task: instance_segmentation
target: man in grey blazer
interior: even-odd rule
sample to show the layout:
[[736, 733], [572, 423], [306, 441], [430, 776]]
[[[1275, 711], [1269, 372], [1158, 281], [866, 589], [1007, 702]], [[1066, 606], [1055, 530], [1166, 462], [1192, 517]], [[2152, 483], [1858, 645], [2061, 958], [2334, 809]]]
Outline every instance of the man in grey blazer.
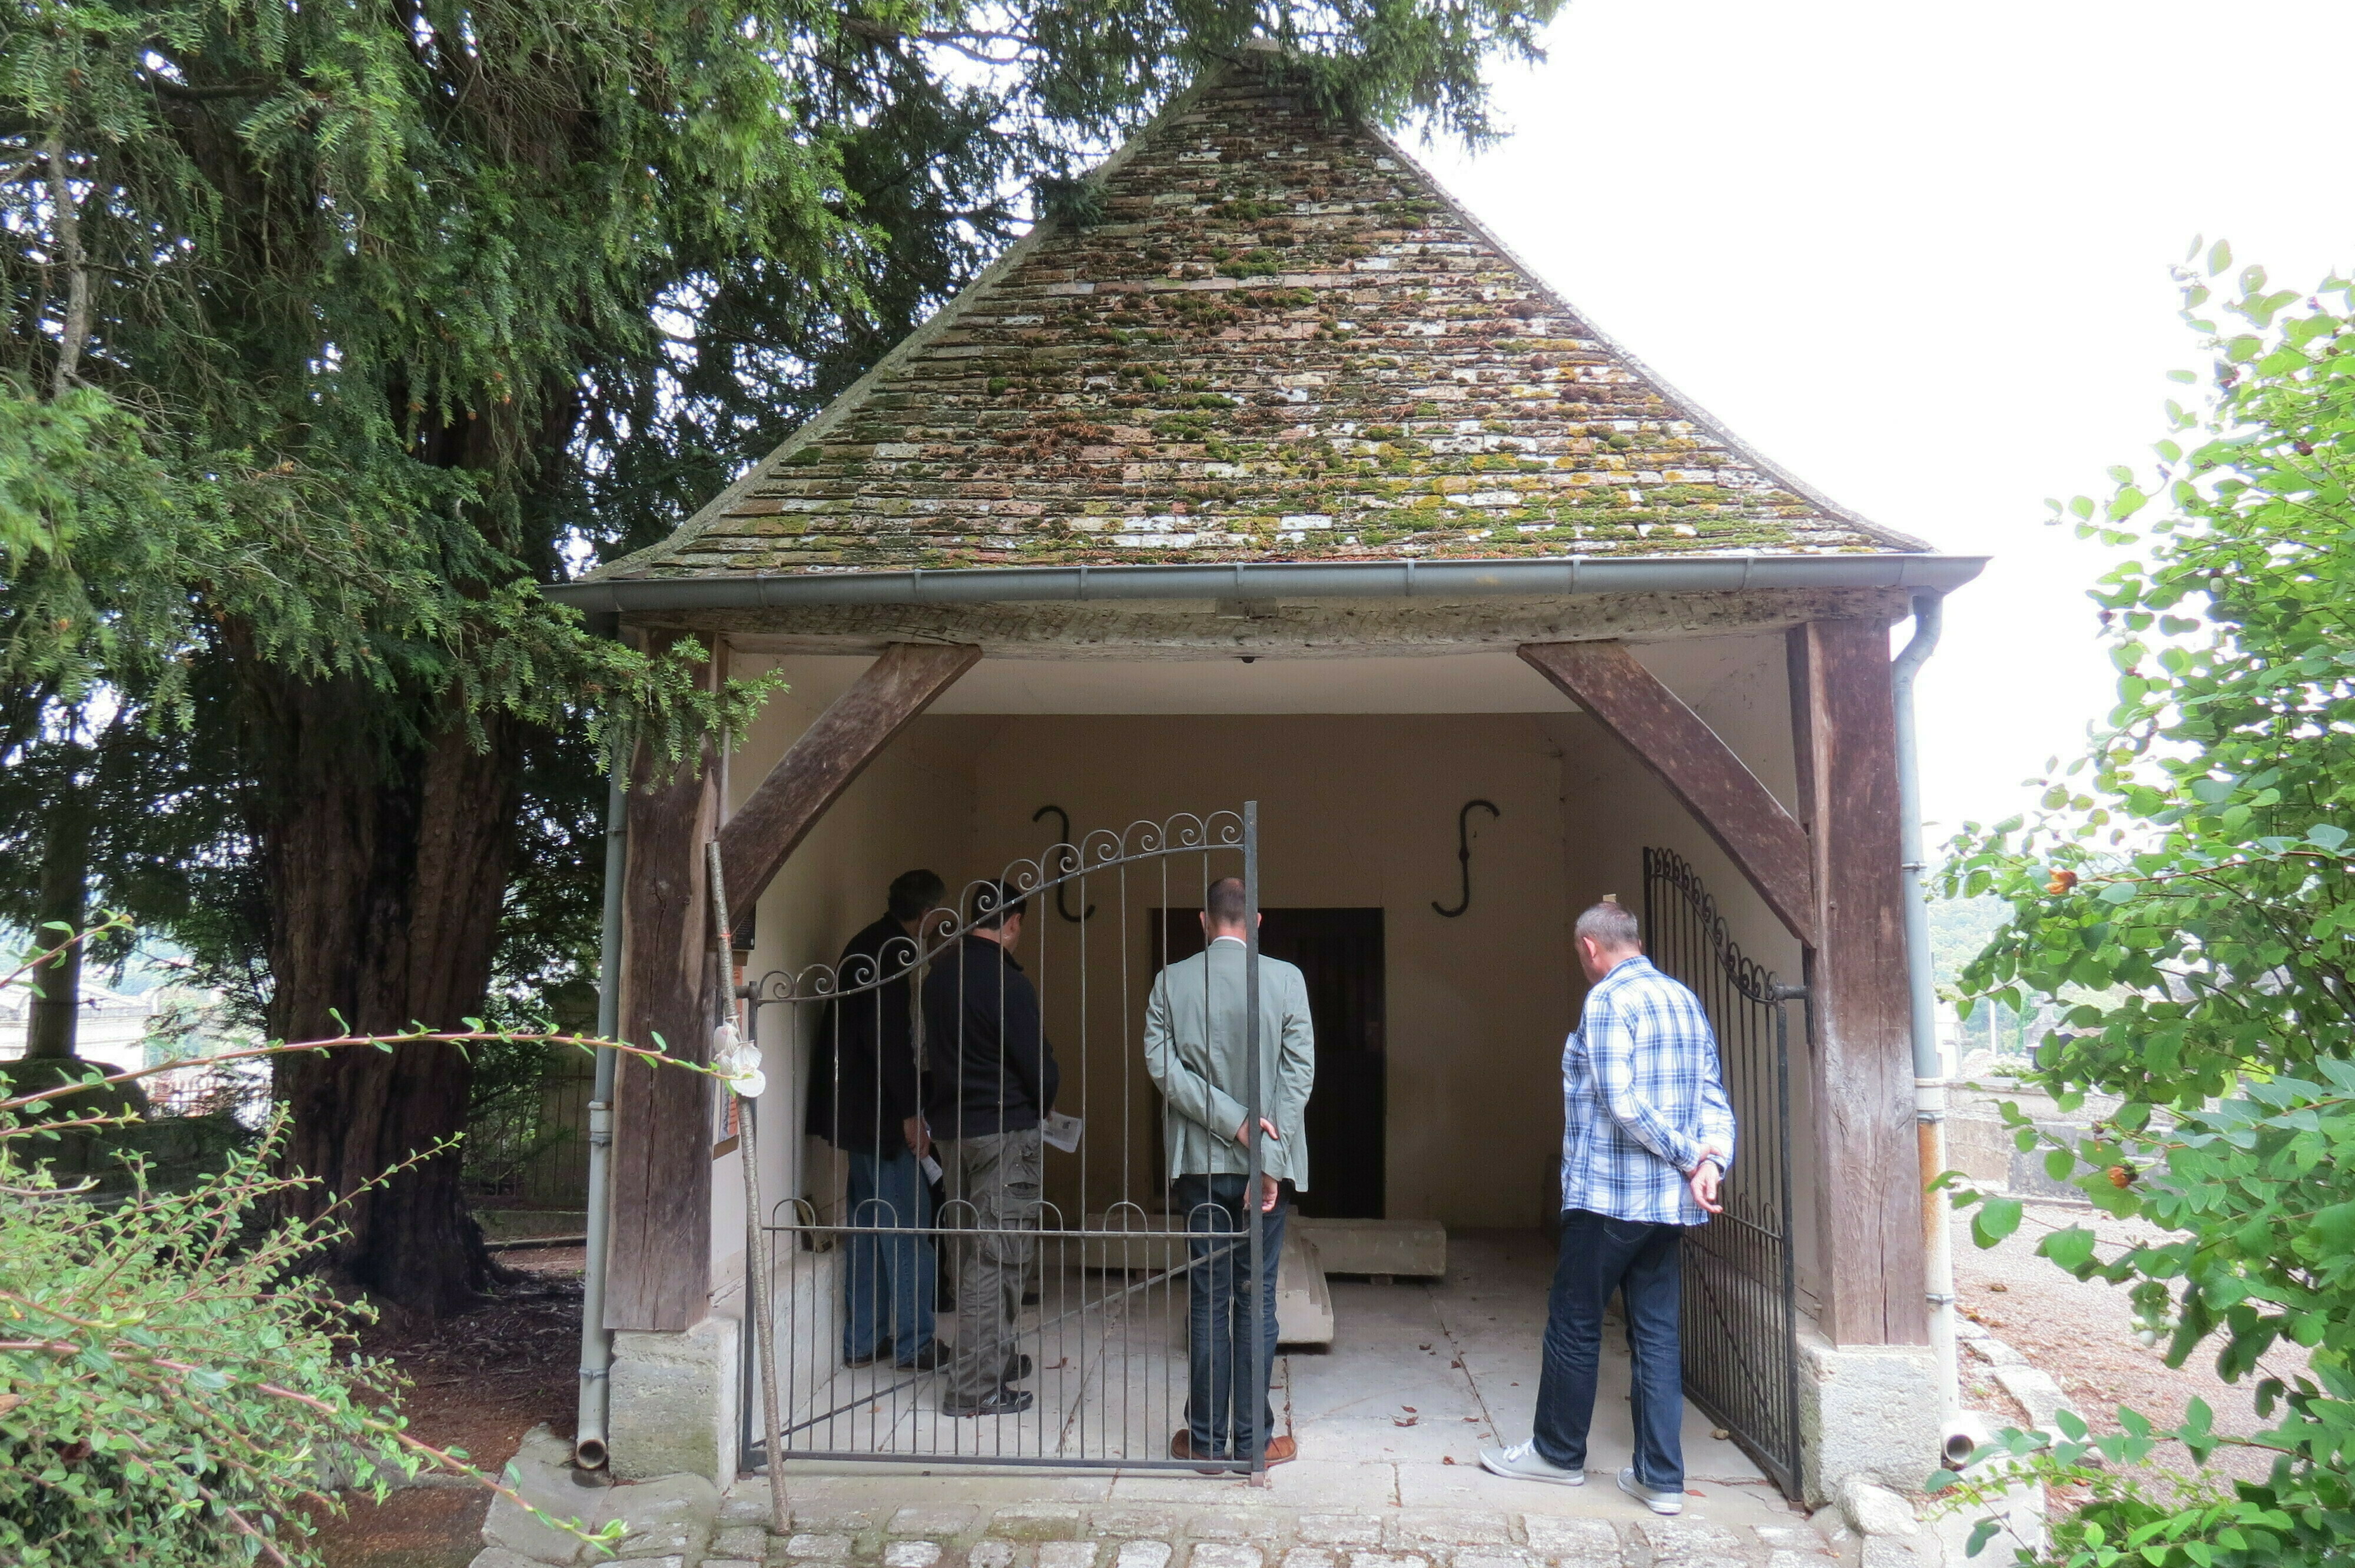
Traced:
[[[1262, 957], [1259, 987], [1261, 1212], [1263, 1217], [1261, 1277], [1253, 1282], [1249, 1252], [1249, 1140], [1245, 895], [1239, 878], [1212, 884], [1202, 916], [1206, 951], [1169, 965], [1157, 976], [1149, 997], [1145, 1042], [1147, 1072], [1163, 1095], [1173, 1196], [1190, 1230], [1219, 1236], [1190, 1243], [1189, 1296], [1190, 1369], [1188, 1426], [1174, 1435], [1169, 1453], [1176, 1459], [1249, 1459], [1252, 1437], [1252, 1402], [1260, 1404], [1267, 1464], [1295, 1457], [1295, 1439], [1275, 1434], [1267, 1387], [1277, 1347], [1276, 1284], [1290, 1192], [1306, 1189], [1308, 1166], [1302, 1118], [1314, 1081], [1314, 1041], [1305, 982], [1295, 965]], [[1252, 1380], [1251, 1333], [1255, 1314], [1261, 1340], [1256, 1382]]]

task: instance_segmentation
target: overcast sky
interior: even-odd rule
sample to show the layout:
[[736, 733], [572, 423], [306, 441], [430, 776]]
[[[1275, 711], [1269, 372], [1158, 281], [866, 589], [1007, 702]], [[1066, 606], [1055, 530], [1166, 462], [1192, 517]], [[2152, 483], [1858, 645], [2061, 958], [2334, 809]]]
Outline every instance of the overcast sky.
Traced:
[[2043, 522], [2045, 497], [2104, 493], [2108, 464], [2145, 461], [2162, 428], [2168, 369], [2203, 366], [2169, 275], [2195, 235], [2230, 238], [2238, 262], [2263, 262], [2279, 286], [2307, 286], [2355, 262], [2355, 207], [2343, 191], [2344, 102], [2302, 63], [2343, 58], [2355, 40], [2355, 5], [2239, 0], [2229, 8], [2148, 0], [1998, 0], [1937, 7], [1805, 0], [1572, 0], [1549, 36], [1550, 63], [1495, 77], [1508, 141], [1476, 158], [1444, 146], [1416, 149], [1455, 191], [1591, 318], [1768, 457], [1862, 514], [1954, 552], [1992, 555], [1987, 574], [1948, 601], [1946, 639], [1922, 680], [1925, 803], [1934, 845], [1959, 819], [1992, 820], [2027, 803], [2019, 781], [2074, 750], [2110, 699], [2110, 672], [2085, 599], [2105, 555]]

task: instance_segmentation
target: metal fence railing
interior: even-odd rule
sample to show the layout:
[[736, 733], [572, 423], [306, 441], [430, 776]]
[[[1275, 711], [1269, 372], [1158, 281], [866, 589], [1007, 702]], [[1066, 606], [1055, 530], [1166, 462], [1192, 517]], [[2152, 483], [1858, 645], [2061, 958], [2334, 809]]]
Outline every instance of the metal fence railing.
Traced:
[[1722, 1190], [1723, 1214], [1689, 1232], [1682, 1248], [1685, 1330], [1681, 1336], [1684, 1382], [1689, 1397], [1728, 1431], [1787, 1495], [1798, 1495], [1800, 1439], [1797, 1396], [1796, 1284], [1791, 1230], [1792, 1197], [1787, 1003], [1804, 995], [1742, 953], [1704, 884], [1683, 859], [1668, 850], [1646, 847], [1644, 855], [1644, 927], [1647, 953], [1657, 966], [1700, 995], [1717, 1035], [1721, 1072], [1736, 1119], [1740, 1150]]

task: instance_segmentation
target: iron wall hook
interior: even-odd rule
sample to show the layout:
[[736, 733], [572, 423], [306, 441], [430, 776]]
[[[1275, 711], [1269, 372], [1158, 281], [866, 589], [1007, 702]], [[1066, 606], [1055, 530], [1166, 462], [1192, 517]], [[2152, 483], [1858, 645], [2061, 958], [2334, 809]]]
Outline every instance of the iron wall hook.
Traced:
[[[1067, 902], [1069, 885], [1067, 881], [1058, 880], [1055, 890], [1055, 902], [1058, 914], [1069, 923], [1082, 923], [1096, 912], [1096, 906], [1091, 902], [1081, 914], [1074, 914], [1069, 909]], [[1030, 820], [1035, 824], [1052, 812], [1060, 823], [1059, 843], [1070, 843], [1071, 832], [1070, 816], [1062, 807], [1050, 804], [1039, 808]]]
[[1431, 902], [1434, 912], [1444, 917], [1458, 917], [1468, 910], [1471, 895], [1469, 869], [1471, 853], [1468, 833], [1468, 816], [1474, 808], [1485, 809], [1494, 819], [1501, 819], [1501, 810], [1486, 799], [1475, 799], [1468, 801], [1460, 809], [1458, 821], [1459, 842], [1458, 856], [1462, 878], [1462, 895], [1458, 906], [1451, 910], [1434, 901]]

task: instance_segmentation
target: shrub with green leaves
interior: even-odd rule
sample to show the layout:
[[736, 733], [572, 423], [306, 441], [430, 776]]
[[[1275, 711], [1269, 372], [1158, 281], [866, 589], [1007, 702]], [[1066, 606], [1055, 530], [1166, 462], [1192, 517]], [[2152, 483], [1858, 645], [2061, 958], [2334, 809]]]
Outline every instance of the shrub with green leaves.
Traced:
[[[165, 1568], [261, 1561], [295, 1568], [316, 1563], [315, 1514], [342, 1507], [335, 1492], [356, 1488], [378, 1499], [424, 1467], [454, 1472], [496, 1487], [457, 1450], [441, 1450], [410, 1436], [397, 1406], [404, 1383], [389, 1363], [356, 1355], [351, 1336], [371, 1309], [336, 1298], [312, 1266], [334, 1234], [335, 1210], [310, 1223], [285, 1220], [283, 1199], [306, 1179], [274, 1172], [287, 1122], [281, 1110], [256, 1141], [229, 1150], [225, 1167], [173, 1192], [151, 1187], [141, 1158], [127, 1154], [128, 1192], [56, 1174], [45, 1155], [62, 1139], [122, 1132], [138, 1115], [120, 1109], [122, 1088], [170, 1065], [13, 1093], [0, 1088], [0, 1563], [14, 1568]], [[655, 1062], [661, 1053], [548, 1032], [470, 1029], [250, 1047], [209, 1058], [217, 1065], [326, 1050], [393, 1049], [401, 1044], [538, 1051], [602, 1044]], [[39, 953], [0, 980], [4, 991], [61, 949]], [[589, 1537], [611, 1544], [620, 1525]]]
[[267, 1173], [276, 1127], [259, 1150], [232, 1152], [226, 1170], [176, 1193], [140, 1189], [120, 1204], [87, 1203], [27, 1161], [41, 1135], [8, 1123], [0, 1129], [0, 1561], [28, 1565], [307, 1561], [301, 1504], [337, 1470], [379, 1494], [425, 1462], [399, 1441], [398, 1379], [389, 1366], [352, 1356], [346, 1337], [359, 1315], [300, 1270], [316, 1238], [310, 1227], [267, 1224], [268, 1205], [288, 1181]]
[[[2263, 1430], [2222, 1435], [2204, 1400], [2170, 1429], [2123, 1410], [2117, 1435], [2096, 1437], [2070, 1417], [2057, 1441], [2009, 1433], [1997, 1469], [2084, 1486], [2086, 1500], [2057, 1526], [2044, 1558], [2076, 1567], [2208, 1568], [2355, 1562], [2355, 863], [2348, 826], [2355, 821], [2355, 284], [2335, 278], [2313, 293], [2273, 289], [2257, 267], [2223, 284], [2231, 256], [2221, 244], [2183, 281], [2186, 318], [2215, 355], [2200, 406], [2174, 406], [2155, 475], [2114, 469], [2115, 493], [2068, 506], [2081, 532], [2142, 553], [2109, 573], [2097, 594], [2120, 678], [2108, 733], [2048, 791], [2035, 815], [1964, 832], [1945, 876], [1949, 895], [2001, 895], [2013, 920], [1963, 972], [1966, 998], [2055, 1004], [2061, 1021], [2037, 1049], [2035, 1075], [2069, 1109], [2095, 1094], [2118, 1101], [2084, 1138], [2052, 1145], [2047, 1161], [2104, 1212], [2158, 1226], [2160, 1239], [2105, 1254], [2084, 1225], [2048, 1234], [2038, 1250], [2073, 1275], [2119, 1285], [2175, 1365], [2207, 1355], [2223, 1383], [2246, 1387]], [[1962, 1191], [1980, 1245], [1996, 1245], [2020, 1223], [2016, 1201]], [[2225, 1445], [2267, 1457], [2265, 1479], [2226, 1482], [2200, 1468]], [[2188, 1482], [2141, 1467], [2168, 1445], [2197, 1462]], [[2285, 1344], [2303, 1350], [2307, 1369], [2279, 1364]], [[2040, 1136], [2013, 1112], [2024, 1149]]]

